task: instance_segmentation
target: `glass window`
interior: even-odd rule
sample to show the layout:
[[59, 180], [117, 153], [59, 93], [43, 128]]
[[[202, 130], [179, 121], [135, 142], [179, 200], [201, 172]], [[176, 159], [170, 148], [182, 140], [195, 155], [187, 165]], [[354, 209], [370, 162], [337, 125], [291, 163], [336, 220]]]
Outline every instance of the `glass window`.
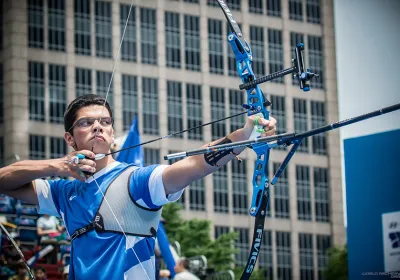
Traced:
[[229, 163], [231, 165], [232, 179], [232, 189], [233, 213], [235, 214], [248, 215], [248, 194], [247, 173], [246, 165], [247, 161], [243, 159], [241, 163], [239, 160], [234, 160]]
[[[225, 110], [225, 102], [224, 89], [222, 88], [212, 87], [210, 88], [211, 114], [211, 119], [213, 120], [217, 120], [222, 119], [226, 117]], [[226, 121], [222, 121], [212, 124], [211, 128], [212, 132], [212, 139], [213, 141], [226, 136], [227, 135], [226, 128]]]
[[123, 102], [122, 107], [123, 105], [123, 130], [129, 130], [134, 118], [138, 116], [138, 83], [137, 78], [138, 77], [124, 74], [122, 76], [122, 96]]
[[189, 187], [188, 186], [189, 194], [190, 210], [201, 211], [205, 211], [205, 203], [206, 205], [205, 196], [205, 183], [204, 178], [196, 180], [195, 181], [191, 183]]
[[108, 2], [97, 0], [95, 2], [95, 21], [96, 43], [96, 56], [106, 58], [112, 58], [112, 7], [111, 2]]
[[166, 55], [166, 59], [167, 67], [176, 68], [181, 68], [181, 45], [180, 22], [180, 17], [179, 13], [165, 12], [165, 25]]
[[307, 18], [307, 22], [311, 23], [320, 24], [321, 22], [321, 21], [320, 0], [306, 0], [306, 8]]
[[185, 61], [187, 70], [197, 71], [201, 71], [201, 48], [200, 50], [201, 44], [200, 37], [199, 16], [184, 15], [184, 30], [185, 46], [184, 44], [185, 50]]
[[237, 252], [235, 257], [236, 261], [236, 265], [241, 266], [245, 266], [247, 262], [248, 258], [248, 251], [250, 246], [249, 241], [249, 230], [246, 228], [234, 228], [234, 231], [238, 233], [240, 235], [239, 236], [236, 242], [235, 247], [236, 248], [238, 252]]
[[228, 174], [227, 165], [223, 165], [223, 166], [213, 173], [213, 180], [214, 202], [214, 211], [217, 212], [223, 213], [227, 213], [229, 212], [228, 181]]
[[259, 0], [249, 0], [249, 11], [250, 13], [263, 14], [264, 12], [263, 5], [263, 1]]
[[296, 168], [296, 175], [297, 197], [297, 203], [298, 219], [303, 220], [312, 221], [311, 202], [311, 191], [310, 176], [309, 171], [310, 173], [309, 167], [297, 165]]
[[277, 278], [284, 280], [292, 280], [292, 260], [291, 251], [292, 253], [291, 244], [291, 236], [290, 232], [284, 232], [276, 231], [276, 239], [277, 261]]
[[66, 12], [65, 0], [48, 0], [48, 46], [49, 50], [60, 51], [66, 51], [66, 21], [65, 10]]
[[281, 17], [281, 0], [266, 0], [267, 10], [267, 14], [268, 16], [272, 16]]
[[299, 233], [299, 246], [300, 268], [300, 279], [303, 280], [313, 280], [314, 278], [314, 265], [313, 242], [313, 238], [312, 234]]
[[75, 0], [74, 11], [75, 11], [74, 16], [74, 21], [75, 53], [81, 55], [91, 55], [91, 17], [90, 4], [90, 0]]
[[50, 111], [50, 122], [62, 124], [64, 121], [64, 113], [66, 109], [67, 103], [66, 105], [67, 100], [66, 91], [66, 68], [65, 66], [50, 64], [49, 67], [49, 94], [50, 100], [49, 98], [50, 104], [49, 103]]
[[112, 74], [111, 72], [97, 71], [96, 74], [97, 90], [97, 94], [103, 96], [107, 101], [112, 109], [113, 109], [114, 90], [113, 86], [114, 82], [115, 81], [111, 80]]
[[[325, 125], [325, 107], [323, 102], [315, 101], [311, 101], [311, 123], [312, 129], [314, 129]], [[326, 134], [318, 134], [313, 136], [312, 137], [313, 153], [316, 154], [322, 155], [326, 155], [327, 153], [327, 147]]]
[[[272, 102], [271, 109], [271, 114], [277, 121], [277, 125], [276, 127], [277, 131], [276, 133], [278, 134], [287, 132], [286, 119], [286, 107], [285, 98], [286, 97], [282, 96], [271, 95], [271, 104]], [[281, 150], [286, 150], [285, 146], [281, 145], [275, 148]]]
[[264, 279], [273, 279], [273, 257], [272, 236], [272, 232], [266, 229], [263, 233], [262, 244], [260, 247], [259, 261], [260, 269], [264, 269], [263, 277], [264, 275]]
[[328, 251], [332, 246], [331, 241], [331, 236], [325, 235], [317, 235], [317, 245], [318, 273], [318, 279], [323, 279], [324, 270], [327, 265], [329, 260]]
[[[268, 29], [268, 40], [269, 62], [269, 69], [270, 73], [273, 73], [284, 69], [283, 45], [282, 36], [282, 30]], [[270, 82], [280, 83], [284, 83], [284, 79], [283, 77], [279, 77], [279, 78], [273, 80]]]
[[328, 178], [328, 170], [325, 168], [314, 168], [314, 185], [315, 207], [315, 211], [316, 221], [323, 222], [330, 222], [330, 201], [329, 196], [330, 198], [329, 191], [330, 193]]
[[77, 97], [82, 96], [86, 94], [91, 94], [92, 92], [92, 76], [91, 69], [80, 68], [76, 68], [75, 71], [75, 85], [76, 95]]
[[[294, 111], [294, 126], [296, 133], [299, 133], [304, 132], [308, 130], [307, 107], [307, 105], [306, 100], [302, 99], [295, 99], [297, 98], [293, 99]], [[308, 153], [309, 151], [309, 140], [310, 139], [307, 138], [303, 139], [301, 144], [297, 150], [297, 151], [302, 152]]]
[[264, 34], [264, 27], [250, 26], [250, 33], [251, 47], [253, 54], [253, 61], [252, 66], [254, 74], [255, 72], [256, 77], [259, 77], [264, 76], [266, 72], [265, 67], [265, 57], [264, 53], [265, 49]]
[[[202, 124], [203, 117], [202, 110], [202, 92], [201, 85], [187, 84], [186, 86], [187, 108], [187, 112], [190, 112], [187, 117], [187, 129], [192, 128], [198, 126]], [[203, 127], [198, 128], [188, 132], [188, 139], [195, 140], [203, 140]]]
[[121, 48], [121, 60], [128, 61], [137, 62], [137, 51], [136, 18], [136, 8], [133, 6], [125, 4], [120, 4], [120, 31], [122, 43]]
[[29, 159], [34, 160], [39, 160], [44, 159], [46, 158], [45, 149], [45, 136], [34, 135], [30, 135], [29, 142], [30, 147], [29, 152]]
[[[167, 81], [167, 92], [168, 114], [168, 134], [171, 134], [179, 132], [183, 130], [183, 117], [182, 94], [182, 83], [175, 81]], [[172, 136], [179, 138], [183, 138], [183, 133]]]
[[[288, 173], [287, 168], [286, 168], [279, 178], [277, 182], [274, 186], [274, 190], [275, 212], [275, 217], [278, 218], [289, 219], [290, 217], [290, 199], [289, 186]], [[276, 173], [279, 168], [280, 164], [278, 163], [273, 163], [273, 170], [274, 174]]]
[[142, 96], [143, 108], [143, 131], [145, 134], [158, 135], [159, 133], [159, 105], [158, 84], [158, 80], [153, 78], [142, 77], [142, 90], [143, 98]]
[[210, 73], [220, 74], [224, 74], [224, 62], [223, 43], [224, 37], [223, 39], [222, 21], [212, 19], [208, 19], [208, 31], [209, 53], [209, 57]]
[[[229, 116], [235, 115], [245, 111], [243, 107], [245, 95], [245, 93], [239, 90], [235, 90], [231, 89], [229, 91]], [[240, 116], [233, 118], [230, 119], [230, 132], [232, 132], [238, 129], [242, 128], [246, 118], [244, 115], [240, 115]]]
[[44, 48], [44, 5], [43, 0], [28, 0], [28, 43], [29, 47], [34, 48]]
[[150, 64], [157, 65], [157, 38], [156, 15], [156, 10], [152, 9], [144, 8], [140, 9], [141, 33], [141, 53], [142, 63], [146, 64]]
[[34, 62], [30, 61], [28, 65], [29, 79], [28, 77], [29, 85], [29, 119], [37, 121], [45, 121], [45, 104], [44, 106], [45, 98], [45, 89], [44, 68], [44, 64], [39, 62]]
[[292, 20], [303, 21], [303, 13], [302, 0], [289, 0], [289, 18]]

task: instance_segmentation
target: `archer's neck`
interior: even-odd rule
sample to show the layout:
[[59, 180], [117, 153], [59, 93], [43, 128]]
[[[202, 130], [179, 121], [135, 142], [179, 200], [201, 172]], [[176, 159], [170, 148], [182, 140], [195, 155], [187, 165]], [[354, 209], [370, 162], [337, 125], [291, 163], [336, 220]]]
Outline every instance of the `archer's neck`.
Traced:
[[96, 163], [96, 173], [98, 172], [110, 164], [114, 162], [115, 162], [115, 161], [111, 155], [109, 155], [104, 158], [100, 160], [97, 160]]

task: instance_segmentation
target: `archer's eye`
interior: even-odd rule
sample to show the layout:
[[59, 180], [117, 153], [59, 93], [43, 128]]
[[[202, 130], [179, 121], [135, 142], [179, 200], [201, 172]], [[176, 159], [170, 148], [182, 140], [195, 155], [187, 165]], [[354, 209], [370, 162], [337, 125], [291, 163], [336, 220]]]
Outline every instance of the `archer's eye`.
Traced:
[[83, 127], [87, 127], [92, 125], [93, 123], [94, 122], [89, 119], [83, 119], [79, 122], [79, 126]]
[[112, 119], [110, 118], [102, 118], [101, 121], [101, 125], [106, 126], [108, 126], [112, 124]]

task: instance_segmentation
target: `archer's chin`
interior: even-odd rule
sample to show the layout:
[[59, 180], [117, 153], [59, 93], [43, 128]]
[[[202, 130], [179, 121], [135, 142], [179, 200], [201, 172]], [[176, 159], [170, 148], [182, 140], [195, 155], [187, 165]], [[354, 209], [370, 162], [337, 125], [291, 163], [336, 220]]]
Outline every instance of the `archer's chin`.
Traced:
[[95, 154], [106, 153], [108, 153], [109, 152], [111, 147], [111, 143], [107, 143], [106, 141], [94, 141], [96, 142], [90, 141], [88, 149], [92, 151], [92, 148]]

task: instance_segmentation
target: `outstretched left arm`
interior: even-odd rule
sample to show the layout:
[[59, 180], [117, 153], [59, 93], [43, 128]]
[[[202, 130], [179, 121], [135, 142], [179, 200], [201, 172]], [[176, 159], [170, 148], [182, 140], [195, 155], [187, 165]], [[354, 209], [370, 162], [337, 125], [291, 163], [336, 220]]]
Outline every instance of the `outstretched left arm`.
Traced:
[[[236, 155], [241, 153], [246, 148], [235, 148], [233, 152], [219, 159], [216, 165], [212, 165], [206, 162], [204, 155], [197, 155], [186, 158], [173, 164], [166, 169], [163, 174], [163, 182], [166, 194], [171, 194], [180, 191], [189, 185], [194, 181], [206, 176], [214, 172], [234, 158]], [[244, 127], [233, 132], [226, 137], [233, 142], [247, 140], [250, 136], [254, 129], [254, 121], [257, 116], [249, 116]], [[258, 124], [264, 127], [265, 132], [261, 134], [262, 137], [274, 135], [276, 130], [276, 120], [270, 116], [270, 120], [266, 120], [262, 118], [258, 119]], [[221, 138], [202, 147], [213, 146], [221, 142], [225, 138]]]

